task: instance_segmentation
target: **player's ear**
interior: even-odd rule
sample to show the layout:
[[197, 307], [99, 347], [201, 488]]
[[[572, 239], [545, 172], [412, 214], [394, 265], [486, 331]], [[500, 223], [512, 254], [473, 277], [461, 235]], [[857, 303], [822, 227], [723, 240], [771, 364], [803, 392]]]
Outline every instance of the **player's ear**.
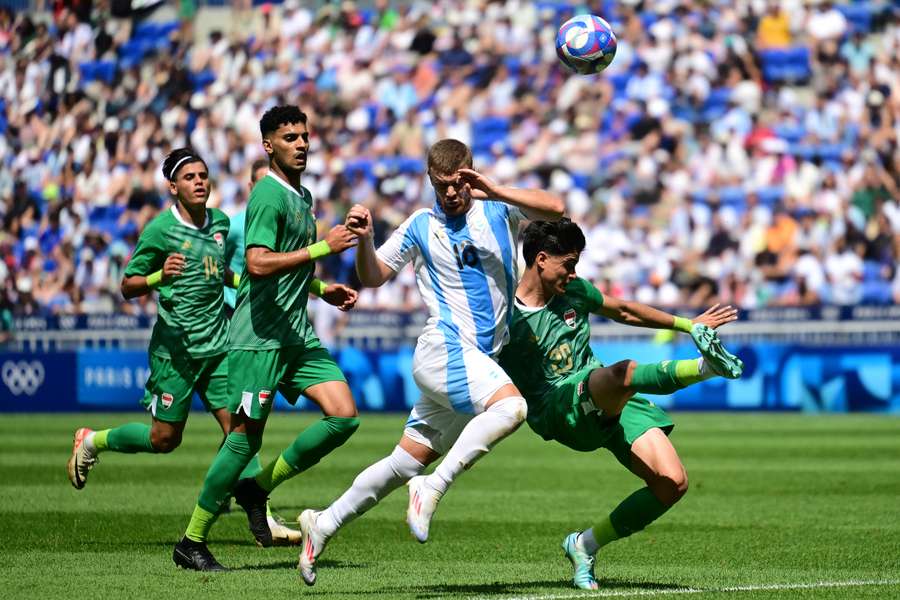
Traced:
[[168, 185], [169, 187], [169, 191], [172, 196], [177, 196], [178, 192], [177, 187], [175, 181], [169, 180]]
[[272, 156], [274, 154], [274, 150], [271, 141], [269, 137], [263, 137], [263, 145], [264, 149], [268, 156]]
[[548, 260], [548, 255], [543, 251], [539, 251], [536, 255], [534, 261], [534, 265], [540, 270], [545, 269], [547, 258]]

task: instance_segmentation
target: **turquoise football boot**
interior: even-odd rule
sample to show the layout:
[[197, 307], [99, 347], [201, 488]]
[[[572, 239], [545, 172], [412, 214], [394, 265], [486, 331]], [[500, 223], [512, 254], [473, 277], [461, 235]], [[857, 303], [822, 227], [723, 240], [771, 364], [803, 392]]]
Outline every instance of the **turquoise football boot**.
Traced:
[[710, 369], [718, 375], [730, 379], [736, 379], [741, 376], [743, 369], [743, 362], [725, 349], [715, 330], [703, 324], [694, 324], [690, 334], [694, 342]]
[[594, 575], [594, 567], [595, 557], [580, 549], [576, 542], [581, 532], [575, 532], [568, 535], [562, 543], [562, 547], [566, 556], [572, 565], [574, 570], [573, 582], [575, 587], [586, 590], [597, 590], [599, 587]]

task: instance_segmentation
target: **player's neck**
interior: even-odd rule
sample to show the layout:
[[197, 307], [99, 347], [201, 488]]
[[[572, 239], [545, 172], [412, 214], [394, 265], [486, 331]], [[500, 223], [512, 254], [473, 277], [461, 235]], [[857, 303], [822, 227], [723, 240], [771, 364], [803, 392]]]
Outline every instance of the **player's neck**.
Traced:
[[301, 179], [302, 171], [288, 172], [284, 171], [280, 165], [273, 160], [270, 164], [270, 172], [289, 184], [291, 186], [299, 193], [301, 190]]
[[189, 208], [181, 202], [176, 202], [176, 209], [184, 221], [191, 223], [199, 229], [205, 225], [206, 219], [206, 204]]
[[516, 290], [516, 298], [522, 303], [529, 307], [537, 308], [545, 306], [552, 297], [552, 294], [548, 295], [544, 290], [539, 276], [530, 270], [526, 270]]

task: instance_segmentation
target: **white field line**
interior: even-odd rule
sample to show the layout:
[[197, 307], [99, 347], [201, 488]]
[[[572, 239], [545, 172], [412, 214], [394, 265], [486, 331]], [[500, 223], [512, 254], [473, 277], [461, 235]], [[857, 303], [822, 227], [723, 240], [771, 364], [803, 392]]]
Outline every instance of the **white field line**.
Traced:
[[582, 598], [630, 597], [714, 593], [726, 593], [764, 591], [797, 590], [834, 588], [900, 585], [900, 580], [848, 580], [846, 581], [828, 581], [805, 583], [767, 584], [733, 586], [709, 588], [693, 588], [689, 587], [679, 588], [644, 590], [639, 589], [631, 590], [599, 590], [595, 592], [587, 591], [557, 594], [510, 596], [499, 598], [491, 596], [473, 596], [470, 600], [560, 600]]

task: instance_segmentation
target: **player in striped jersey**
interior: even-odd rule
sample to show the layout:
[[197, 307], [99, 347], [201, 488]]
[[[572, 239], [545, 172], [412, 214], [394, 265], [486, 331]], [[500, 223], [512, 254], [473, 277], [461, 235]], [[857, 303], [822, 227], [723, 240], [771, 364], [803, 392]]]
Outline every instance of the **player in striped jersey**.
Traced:
[[[507, 340], [510, 311], [517, 279], [516, 242], [519, 224], [524, 218], [554, 220], [562, 217], [564, 201], [546, 191], [499, 186], [472, 169], [472, 153], [464, 143], [446, 138], [432, 146], [427, 157], [428, 174], [438, 200], [432, 208], [415, 211], [377, 252], [373, 245], [371, 216], [366, 208], [355, 205], [348, 214], [347, 227], [360, 238], [356, 263], [361, 282], [373, 288], [381, 285], [412, 261], [418, 286], [430, 314], [415, 351], [413, 375], [422, 394], [410, 413], [403, 435], [391, 454], [361, 472], [347, 491], [322, 513], [307, 509], [299, 516], [303, 538], [299, 566], [305, 582], [311, 586], [316, 579], [315, 562], [331, 535], [402, 484], [409, 482], [408, 524], [419, 542], [427, 541], [430, 520], [438, 502], [454, 479], [522, 423], [528, 409], [523, 397], [494, 358]], [[420, 476], [426, 466], [445, 454], [445, 459], [429, 477]]]

